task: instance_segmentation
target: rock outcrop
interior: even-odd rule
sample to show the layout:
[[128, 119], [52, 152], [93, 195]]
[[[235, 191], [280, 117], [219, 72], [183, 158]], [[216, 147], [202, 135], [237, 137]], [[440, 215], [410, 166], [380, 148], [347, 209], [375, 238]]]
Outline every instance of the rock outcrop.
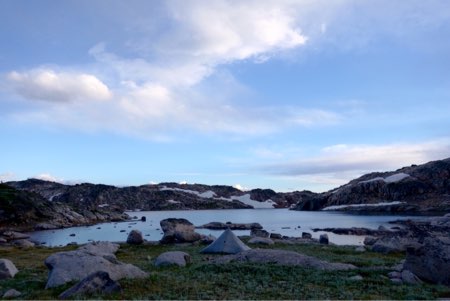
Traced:
[[253, 249], [251, 250], [243, 251], [234, 255], [228, 255], [212, 260], [213, 263], [245, 262], [265, 264], [268, 263], [282, 265], [287, 265], [300, 266], [322, 270], [347, 270], [356, 269], [356, 267], [350, 264], [338, 263], [332, 263], [321, 260], [292, 251], [269, 249]]
[[115, 281], [111, 279], [108, 273], [103, 271], [99, 271], [89, 275], [83, 279], [77, 284], [62, 293], [57, 297], [60, 299], [65, 299], [72, 298], [78, 296], [83, 296], [95, 294], [109, 294], [119, 292], [122, 290], [120, 284]]
[[108, 242], [101, 242], [97, 243], [91, 243], [81, 247], [74, 251], [61, 252], [53, 254], [44, 261], [49, 270], [49, 274], [46, 288], [55, 287], [74, 280], [79, 281], [93, 273], [100, 271], [107, 272], [112, 280], [118, 280], [124, 278], [142, 278], [147, 277], [147, 274], [134, 265], [123, 263], [117, 260], [114, 254], [118, 249], [119, 245]]
[[16, 267], [13, 262], [8, 259], [0, 259], [0, 280], [5, 279], [12, 278], [18, 273], [18, 269]]

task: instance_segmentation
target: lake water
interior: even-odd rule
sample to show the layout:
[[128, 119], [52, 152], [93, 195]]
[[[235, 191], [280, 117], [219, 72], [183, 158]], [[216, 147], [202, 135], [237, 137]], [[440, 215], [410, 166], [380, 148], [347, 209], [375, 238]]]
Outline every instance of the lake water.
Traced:
[[[309, 232], [317, 239], [322, 232], [312, 232], [311, 228], [350, 227], [359, 227], [376, 229], [381, 225], [391, 227], [389, 221], [404, 219], [417, 219], [417, 216], [379, 215], [359, 215], [340, 212], [318, 211], [294, 211], [286, 209], [232, 209], [228, 210], [204, 210], [154, 211], [126, 212], [132, 217], [137, 217], [137, 221], [104, 223], [91, 226], [74, 227], [54, 230], [38, 231], [30, 233], [32, 240], [50, 246], [61, 246], [73, 242], [80, 244], [98, 240], [120, 242], [126, 241], [129, 232], [134, 229], [140, 230], [147, 240], [160, 240], [163, 234], [160, 228], [160, 221], [167, 218], [185, 218], [196, 226], [215, 221], [219, 222], [248, 223], [257, 222], [261, 224], [266, 231], [273, 233], [279, 233], [286, 236], [301, 237], [301, 232]], [[340, 245], [363, 245], [364, 236], [339, 235], [327, 233], [331, 242]], [[217, 237], [224, 231], [216, 231], [204, 229], [197, 229], [198, 233], [211, 234]], [[249, 231], [232, 231], [237, 235], [249, 235]], [[139, 221], [142, 216], [146, 216], [146, 222]]]

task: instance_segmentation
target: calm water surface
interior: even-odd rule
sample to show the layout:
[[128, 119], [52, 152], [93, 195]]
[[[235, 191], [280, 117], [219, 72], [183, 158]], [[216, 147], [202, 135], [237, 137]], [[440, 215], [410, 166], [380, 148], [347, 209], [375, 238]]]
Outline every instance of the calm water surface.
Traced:
[[[132, 217], [139, 219], [127, 222], [97, 224], [93, 226], [76, 227], [54, 230], [38, 231], [31, 233], [31, 239], [40, 243], [44, 243], [48, 246], [59, 246], [74, 242], [80, 244], [98, 240], [119, 242], [126, 241], [129, 232], [134, 229], [140, 230], [147, 240], [158, 240], [163, 236], [160, 227], [160, 221], [167, 218], [185, 218], [195, 225], [199, 226], [214, 221], [221, 222], [246, 223], [259, 222], [265, 230], [283, 235], [300, 237], [302, 232], [309, 232], [317, 239], [322, 232], [312, 232], [311, 228], [346, 227], [360, 227], [376, 229], [381, 225], [388, 227], [392, 226], [387, 222], [402, 219], [416, 219], [421, 217], [413, 216], [383, 215], [357, 215], [340, 212], [318, 211], [313, 212], [301, 211], [294, 211], [286, 209], [231, 209], [229, 210], [206, 210], [154, 211], [126, 212]], [[361, 245], [365, 237], [360, 236], [338, 235], [328, 233], [331, 242], [341, 245]], [[197, 229], [198, 233], [211, 234], [217, 237], [223, 232], [204, 229]], [[248, 235], [250, 231], [233, 231], [237, 235]], [[139, 221], [142, 216], [146, 217], [146, 222]]]

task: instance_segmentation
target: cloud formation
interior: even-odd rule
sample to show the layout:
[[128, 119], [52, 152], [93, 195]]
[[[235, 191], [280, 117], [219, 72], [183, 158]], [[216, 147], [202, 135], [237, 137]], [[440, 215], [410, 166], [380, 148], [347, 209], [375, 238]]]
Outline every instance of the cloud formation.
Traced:
[[67, 102], [75, 100], [106, 100], [111, 98], [112, 94], [108, 87], [96, 77], [91, 74], [71, 72], [59, 72], [49, 69], [42, 69], [34, 69], [24, 72], [13, 71], [8, 74], [7, 78], [16, 92], [25, 98], [30, 99], [34, 99], [53, 102]]

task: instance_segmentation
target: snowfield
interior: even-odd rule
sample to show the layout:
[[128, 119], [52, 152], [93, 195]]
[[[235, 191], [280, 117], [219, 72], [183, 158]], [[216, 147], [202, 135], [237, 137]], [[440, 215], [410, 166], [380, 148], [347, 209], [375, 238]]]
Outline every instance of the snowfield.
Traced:
[[374, 178], [369, 180], [363, 181], [358, 182], [358, 184], [368, 183], [370, 182], [379, 181], [383, 181], [386, 183], [393, 183], [401, 181], [406, 178], [410, 177], [410, 175], [405, 173], [399, 173], [392, 175], [385, 178], [379, 177]]
[[342, 205], [338, 205], [326, 207], [320, 210], [323, 210], [321, 211], [335, 210], [347, 208], [368, 207], [376, 207], [385, 206], [398, 205], [403, 203], [405, 202], [396, 201], [392, 201], [394, 202], [381, 202], [373, 204], [356, 204]]

